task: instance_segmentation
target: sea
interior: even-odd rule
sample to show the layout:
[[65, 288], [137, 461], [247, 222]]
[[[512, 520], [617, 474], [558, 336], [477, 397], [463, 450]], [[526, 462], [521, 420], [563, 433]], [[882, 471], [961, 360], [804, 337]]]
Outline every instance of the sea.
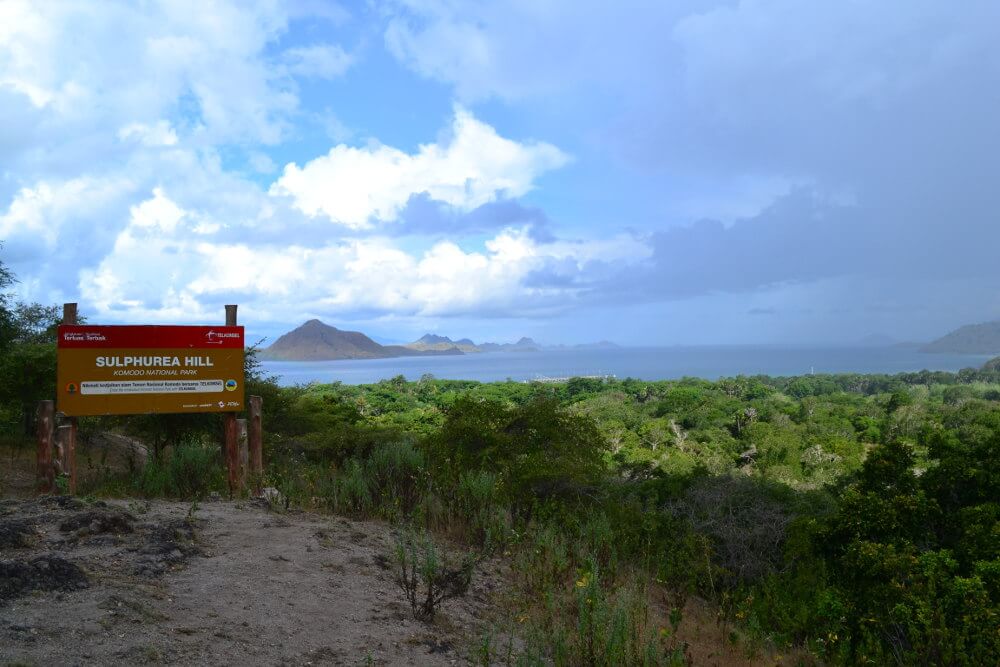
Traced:
[[263, 361], [263, 371], [276, 377], [281, 385], [320, 383], [368, 384], [401, 375], [412, 381], [427, 375], [440, 379], [474, 380], [484, 382], [511, 380], [524, 382], [554, 380], [578, 376], [602, 376], [656, 380], [696, 377], [713, 380], [723, 377], [760, 374], [779, 376], [832, 373], [896, 373], [924, 370], [956, 371], [963, 368], [980, 366], [989, 359], [988, 355], [937, 354], [919, 352], [912, 347], [679, 346], [669, 347], [635, 347], [593, 350], [573, 349], [480, 353], [451, 356], [406, 357], [383, 359], [293, 362], [281, 361]]

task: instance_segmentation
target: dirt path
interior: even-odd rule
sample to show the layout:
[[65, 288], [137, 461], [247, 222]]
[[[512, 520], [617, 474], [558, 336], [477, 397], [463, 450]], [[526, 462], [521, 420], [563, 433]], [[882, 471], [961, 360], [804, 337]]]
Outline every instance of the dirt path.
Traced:
[[464, 664], [479, 633], [498, 574], [485, 566], [465, 598], [448, 601], [432, 626], [414, 620], [388, 569], [392, 530], [380, 524], [302, 513], [275, 513], [261, 507], [229, 502], [203, 502], [189, 519], [190, 505], [170, 502], [88, 504], [72, 499], [0, 500], [0, 663], [97, 665], [141, 663], [291, 665], [324, 664], [443, 665]]

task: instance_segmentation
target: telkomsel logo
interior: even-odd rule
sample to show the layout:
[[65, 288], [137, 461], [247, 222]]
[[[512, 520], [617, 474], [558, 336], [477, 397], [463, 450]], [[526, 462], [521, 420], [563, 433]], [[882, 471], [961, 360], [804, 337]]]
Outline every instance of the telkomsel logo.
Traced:
[[207, 342], [209, 344], [222, 344], [224, 339], [236, 339], [240, 338], [240, 334], [237, 332], [217, 332], [213, 330], [209, 330], [206, 334]]

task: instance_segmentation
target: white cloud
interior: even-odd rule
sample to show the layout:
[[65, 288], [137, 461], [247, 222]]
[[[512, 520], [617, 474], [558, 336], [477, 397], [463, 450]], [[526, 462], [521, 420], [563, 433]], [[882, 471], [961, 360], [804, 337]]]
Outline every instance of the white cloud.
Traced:
[[288, 72], [297, 76], [312, 77], [323, 79], [334, 79], [344, 74], [354, 63], [354, 57], [345, 51], [341, 46], [334, 44], [321, 44], [305, 47], [298, 47], [285, 50], [282, 55], [282, 60], [285, 64]]
[[[342, 74], [354, 59], [335, 44], [290, 49], [274, 57], [270, 51], [288, 32], [289, 22], [312, 10], [270, 0], [221, 0], [211, 3], [177, 0], [138, 3], [118, 2], [3, 0], [0, 4], [0, 118], [8, 122], [0, 130], [3, 168], [41, 178], [46, 170], [72, 163], [81, 171], [121, 151], [189, 144], [200, 146], [255, 143], [276, 144], [285, 138], [300, 111], [296, 76], [327, 77]], [[18, 136], [35, 134], [35, 142], [22, 142], [10, 133], [9, 115], [26, 106], [33, 110], [17, 128]], [[59, 151], [32, 150], [41, 140], [61, 147]]]
[[184, 217], [185, 212], [166, 196], [161, 188], [155, 188], [153, 198], [144, 201], [130, 209], [132, 224], [137, 227], [148, 228], [156, 228], [166, 233], [172, 233]]
[[518, 197], [531, 190], [536, 178], [546, 171], [563, 166], [570, 158], [554, 146], [540, 142], [519, 143], [502, 137], [490, 126], [476, 119], [467, 110], [457, 107], [448, 143], [421, 145], [414, 155], [379, 143], [361, 149], [338, 144], [325, 156], [317, 158], [300, 167], [293, 163], [286, 166], [283, 174], [271, 188], [271, 195], [292, 197], [294, 206], [309, 216], [325, 215], [334, 222], [353, 228], [367, 228], [372, 218], [388, 222], [394, 221], [411, 196], [425, 192], [433, 199], [467, 211], [505, 196]]
[[118, 132], [118, 138], [123, 141], [135, 140], [148, 147], [171, 146], [178, 144], [178, 137], [168, 121], [161, 120], [152, 125], [141, 123], [131, 123], [121, 128]]
[[568, 307], [576, 297], [576, 287], [531, 287], [529, 276], [558, 262], [561, 273], [582, 274], [590, 261], [633, 263], [650, 256], [645, 243], [625, 236], [613, 239], [538, 243], [524, 229], [505, 229], [477, 250], [467, 250], [447, 240], [420, 251], [408, 251], [391, 239], [379, 237], [311, 244], [250, 245], [209, 236], [200, 239], [188, 233], [186, 221], [204, 217], [200, 212], [180, 209], [160, 190], [133, 210], [128, 226], [119, 234], [110, 253], [96, 267], [81, 273], [80, 291], [99, 319], [120, 317], [126, 311], [131, 319], [158, 321], [193, 321], [211, 315], [212, 305], [235, 298], [259, 321], [295, 322], [304, 311], [345, 318], [359, 312], [391, 313], [397, 316], [446, 316], [486, 312], [520, 314]]
[[20, 189], [6, 211], [0, 215], [0, 237], [9, 246], [28, 248], [33, 246], [35, 255], [54, 249], [62, 234], [63, 228], [72, 222], [85, 218], [115, 202], [132, 190], [133, 184], [126, 178], [104, 179], [81, 177], [65, 181], [41, 181], [32, 186]]
[[[366, 146], [339, 145], [314, 161], [287, 166], [267, 193], [246, 172], [269, 173], [276, 168], [262, 145], [283, 141], [290, 122], [307, 118], [344, 142], [351, 133], [330, 109], [300, 112], [296, 77], [330, 79], [354, 64], [353, 55], [330, 43], [281, 49], [288, 22], [283, 3], [197, 2], [103, 3], [96, 7], [82, 2], [38, 3], [0, 0], [0, 172], [0, 231], [5, 258], [39, 301], [79, 300], [92, 321], [213, 321], [220, 302], [237, 300], [263, 321], [292, 322], [306, 311], [341, 316], [370, 311], [404, 317], [487, 312], [515, 313], [563, 307], [573, 300], [575, 287], [532, 287], [530, 276], [557, 261], [561, 273], [580, 271], [595, 258], [629, 262], [649, 251], [631, 239], [543, 243], [513, 227], [484, 242], [445, 241], [414, 250], [411, 239], [340, 237], [327, 218], [354, 229], [396, 219], [411, 197], [422, 193], [461, 212], [531, 191], [542, 174], [566, 164], [570, 157], [549, 143], [509, 139], [459, 106], [442, 138], [409, 151], [374, 142]], [[226, 166], [233, 154], [247, 157], [242, 171]]]

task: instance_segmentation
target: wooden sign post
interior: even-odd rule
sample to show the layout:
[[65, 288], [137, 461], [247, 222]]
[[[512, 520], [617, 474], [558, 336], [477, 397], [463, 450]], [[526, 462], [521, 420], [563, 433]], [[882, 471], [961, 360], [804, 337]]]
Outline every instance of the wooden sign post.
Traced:
[[[62, 463], [62, 474], [68, 475], [68, 493], [75, 495], [77, 484], [76, 447], [78, 428], [78, 421], [76, 416], [70, 416], [66, 426], [60, 427], [61, 436], [60, 441], [63, 452]], [[76, 303], [66, 303], [63, 307], [63, 317], [62, 324], [67, 325], [76, 325], [78, 321], [78, 307]]]
[[254, 483], [254, 494], [260, 494], [262, 487], [263, 466], [262, 445], [262, 398], [258, 396], [249, 396], [248, 413], [248, 441], [250, 468], [251, 475]]
[[37, 449], [36, 470], [39, 493], [52, 493], [55, 489], [53, 459], [53, 451], [55, 412], [54, 402], [50, 400], [44, 400], [39, 403], [36, 415]]
[[[239, 478], [239, 442], [238, 426], [236, 422], [236, 412], [226, 412], [224, 418], [225, 457], [227, 468], [227, 477], [231, 496], [235, 495], [240, 487]], [[226, 317], [225, 326], [237, 326], [237, 305], [225, 305]]]

